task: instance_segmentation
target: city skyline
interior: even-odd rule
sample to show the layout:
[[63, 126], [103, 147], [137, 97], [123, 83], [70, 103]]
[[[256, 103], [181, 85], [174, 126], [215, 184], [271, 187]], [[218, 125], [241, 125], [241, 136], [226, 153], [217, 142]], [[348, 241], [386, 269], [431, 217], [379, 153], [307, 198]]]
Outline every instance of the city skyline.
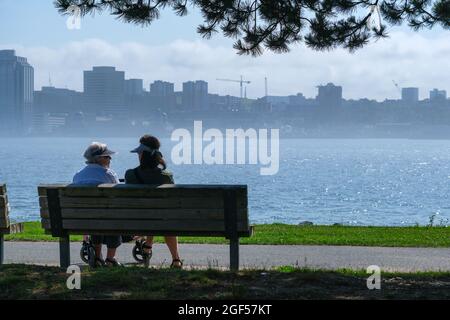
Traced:
[[[397, 77], [393, 76], [382, 80], [378, 79], [368, 81], [360, 69], [356, 71], [358, 81], [340, 80], [345, 74], [342, 66], [342, 76], [338, 75], [338, 66], [327, 66], [328, 71], [324, 72], [308, 67], [307, 72], [308, 76], [317, 71], [318, 75], [311, 79], [321, 78], [315, 82], [308, 82], [304, 80], [297, 85], [283, 83], [285, 78], [277, 76], [279, 72], [274, 75], [263, 72], [256, 67], [251, 68], [256, 74], [249, 74], [229, 71], [215, 75], [211, 75], [204, 72], [191, 72], [184, 66], [180, 66], [178, 77], [173, 77], [177, 70], [173, 69], [157, 78], [150, 68], [148, 72], [138, 70], [149, 68], [145, 63], [141, 68], [137, 65], [131, 66], [131, 70], [127, 68], [127, 64], [122, 61], [115, 63], [96, 61], [98, 63], [91, 63], [89, 57], [81, 63], [64, 59], [64, 66], [49, 66], [44, 64], [44, 69], [33, 63], [34, 59], [27, 56], [29, 61], [34, 65], [37, 71], [35, 80], [36, 84], [35, 90], [48, 85], [50, 77], [55, 87], [70, 88], [81, 92], [83, 82], [79, 67], [85, 70], [96, 65], [113, 65], [120, 69], [126, 69], [130, 78], [144, 79], [144, 87], [148, 88], [151, 83], [158, 80], [175, 83], [175, 91], [181, 91], [183, 82], [199, 79], [207, 81], [210, 85], [210, 91], [239, 97], [239, 86], [218, 81], [217, 78], [224, 78], [239, 79], [241, 75], [252, 82], [247, 88], [247, 95], [251, 98], [258, 98], [264, 96], [265, 86], [265, 78], [268, 77], [269, 87], [269, 95], [280, 96], [301, 92], [309, 98], [315, 98], [316, 86], [330, 82], [342, 84], [347, 89], [344, 94], [345, 99], [357, 99], [361, 97], [366, 97], [371, 100], [382, 101], [386, 99], [397, 99], [401, 94], [391, 81], [395, 81], [402, 87], [420, 87], [420, 99], [426, 99], [429, 91], [438, 88], [449, 91], [449, 87], [442, 87], [445, 82], [446, 70], [450, 70], [450, 61], [447, 69], [443, 63], [438, 73], [434, 71], [434, 75], [439, 79], [430, 83], [424, 83], [423, 77], [405, 80], [405, 73], [399, 73]], [[72, 44], [78, 48], [72, 49], [78, 53], [86, 47], [101, 45], [107, 51], [115, 51], [112, 47], [100, 40], [94, 40], [84, 43]], [[18, 45], [15, 49], [19, 55], [26, 56], [20, 53], [30, 51], [36, 53], [36, 50], [29, 50]], [[181, 41], [176, 46], [205, 46], [206, 44], [196, 43], [192, 44]], [[59, 49], [48, 55], [53, 56], [66, 49]], [[11, 48], [0, 45], [0, 50]], [[107, 58], [108, 62], [115, 62], [115, 59]], [[368, 68], [362, 65], [361, 69]], [[322, 74], [330, 74], [328, 77]], [[77, 59], [82, 59], [78, 55]]]
[[[163, 85], [172, 87], [168, 90], [172, 90], [175, 93], [183, 92], [184, 85], [191, 82], [206, 82], [207, 86], [210, 86], [209, 82], [203, 79], [189, 79], [180, 83], [167, 81], [163, 79], [157, 79], [150, 82], [148, 80], [139, 78], [129, 78], [126, 76], [127, 72], [126, 70], [118, 70], [117, 66], [103, 65], [93, 65], [90, 69], [101, 68], [112, 68], [116, 71], [123, 72], [124, 74], [125, 87], [124, 91], [127, 92], [127, 82], [135, 82], [142, 83], [142, 92], [146, 92], [151, 93], [153, 85], [156, 90], [163, 90], [159, 86]], [[365, 96], [355, 98], [347, 99], [343, 96], [345, 91], [342, 91], [342, 100], [362, 100], [366, 99], [381, 102], [387, 100], [403, 100], [405, 90], [412, 89], [417, 90], [417, 99], [412, 99], [412, 101], [421, 101], [429, 99], [433, 95], [445, 93], [447, 100], [447, 89], [442, 87], [434, 87], [430, 90], [426, 90], [420, 87], [412, 86], [406, 87], [398, 87], [398, 97], [392, 99], [385, 97], [381, 100], [371, 99]], [[50, 83], [46, 85], [42, 85], [40, 89], [35, 88], [34, 91], [39, 91], [45, 88], [53, 88], [73, 90], [81, 93], [85, 92], [83, 84], [83, 90], [79, 90], [65, 86], [66, 87], [60, 87], [53, 85], [50, 74], [49, 81]], [[327, 81], [325, 83], [317, 84], [313, 84], [310, 86], [314, 88], [325, 87], [330, 84], [344, 87], [338, 83]], [[269, 94], [268, 97], [286, 97], [300, 94], [304, 95], [303, 91], [298, 91], [294, 92], [291, 92], [286, 95], [273, 95]], [[306, 97], [304, 98], [313, 99], [317, 98], [320, 91], [316, 90], [316, 94], [314, 96]], [[229, 96], [226, 94], [221, 94], [221, 92], [214, 92], [208, 91], [209, 94], [216, 94], [224, 96]], [[240, 94], [238, 93], [229, 95], [233, 97], [239, 98]], [[248, 99], [260, 99], [266, 97], [264, 95], [253, 98]], [[82, 70], [81, 73], [89, 72], [89, 70]], [[237, 84], [234, 86], [239, 89], [239, 85]], [[149, 83], [146, 87], [144, 83]], [[136, 86], [134, 86], [134, 91], [136, 91]], [[394, 85], [397, 85], [394, 81]]]
[[[96, 80], [106, 81], [118, 74], [118, 79], [116, 80], [115, 88], [109, 93], [117, 95], [117, 89], [122, 86], [123, 94], [133, 95], [147, 92], [154, 95], [161, 96], [166, 96], [188, 90], [193, 90], [197, 83], [203, 87], [202, 91], [212, 95], [220, 95], [220, 92], [213, 93], [208, 90], [209, 82], [202, 79], [190, 79], [179, 84], [180, 90], [175, 90], [177, 83], [158, 79], [148, 84], [149, 91], [145, 85], [146, 79], [134, 78], [128, 78], [126, 70], [119, 70], [116, 66], [101, 64], [103, 65], [94, 65], [88, 70], [83, 70], [79, 71], [83, 74], [83, 90], [77, 90], [73, 88], [53, 86], [51, 75], [49, 73], [49, 84], [41, 86], [40, 91], [36, 88], [34, 80], [36, 70], [26, 57], [21, 57], [13, 47], [8, 49], [0, 49], [0, 51], [3, 55], [3, 60], [12, 58], [17, 59], [18, 62], [23, 63], [33, 69], [32, 73], [34, 92], [42, 91], [45, 89], [64, 89], [89, 95], [89, 91], [91, 78], [98, 74]], [[419, 87], [401, 87], [392, 79], [393, 84], [399, 92], [399, 97], [396, 99], [389, 99], [385, 96], [384, 101], [389, 100], [402, 100], [408, 102], [414, 102], [432, 99], [434, 98], [439, 99], [443, 97], [447, 100], [447, 90], [441, 87], [432, 89], [428, 91], [428, 96], [421, 98], [420, 92], [424, 96], [423, 90]], [[317, 95], [308, 99], [315, 99], [320, 97], [321, 90], [327, 90], [328, 87], [336, 85], [332, 81], [325, 84], [317, 84], [312, 87], [318, 88]], [[338, 94], [342, 100], [368, 100], [377, 101], [366, 97], [359, 97], [359, 99], [345, 99], [342, 85], [336, 84], [340, 89]], [[266, 97], [287, 97], [296, 95], [300, 95], [306, 98], [301, 90], [284, 96], [270, 95], [265, 95], [255, 98], [260, 99]], [[113, 103], [123, 104], [125, 102], [115, 100]], [[230, 95], [233, 97], [239, 97], [239, 95]], [[224, 79], [216, 79], [217, 82]], [[238, 82], [238, 80], [232, 80], [232, 82]], [[244, 88], [247, 89], [246, 85], [244, 82]], [[122, 80], [123, 84], [117, 82]], [[192, 106], [196, 103], [191, 102]], [[199, 109], [206, 109], [202, 107]]]
[[[225, 125], [221, 121], [238, 121], [245, 126], [257, 119], [264, 122], [269, 119], [274, 125], [283, 118], [290, 123], [287, 127], [295, 127], [300, 135], [305, 128], [356, 125], [362, 130], [375, 126], [383, 125], [406, 128], [411, 125], [446, 125], [450, 115], [450, 98], [447, 100], [447, 91], [440, 88], [430, 90], [426, 99], [419, 99], [419, 87], [401, 87], [393, 80], [393, 84], [401, 95], [400, 99], [386, 99], [380, 102], [362, 97], [356, 100], [344, 98], [345, 88], [341, 85], [336, 85], [331, 82], [315, 86], [317, 93], [314, 98], [307, 98], [302, 92], [285, 96], [264, 96], [257, 99], [247, 99], [242, 90], [239, 97], [219, 94], [209, 92], [209, 82], [202, 80], [190, 80], [182, 83], [182, 91], [175, 91], [175, 84], [167, 81], [157, 80], [150, 84], [148, 92], [145, 88], [143, 79], [129, 78], [126, 71], [113, 66], [99, 65], [80, 71], [83, 75], [83, 91], [54, 87], [50, 78], [48, 86], [43, 86], [40, 91], [34, 91], [34, 67], [27, 62], [27, 57], [17, 56], [14, 50], [0, 50], [0, 109], [5, 115], [1, 128], [3, 133], [21, 132], [25, 134], [40, 133], [67, 133], [82, 132], [87, 126], [102, 127], [106, 130], [113, 130], [120, 127], [138, 130], [152, 122], [165, 130], [176, 124], [181, 125], [187, 120], [209, 119], [219, 125]], [[218, 79], [239, 84], [249, 83], [242, 80]]]

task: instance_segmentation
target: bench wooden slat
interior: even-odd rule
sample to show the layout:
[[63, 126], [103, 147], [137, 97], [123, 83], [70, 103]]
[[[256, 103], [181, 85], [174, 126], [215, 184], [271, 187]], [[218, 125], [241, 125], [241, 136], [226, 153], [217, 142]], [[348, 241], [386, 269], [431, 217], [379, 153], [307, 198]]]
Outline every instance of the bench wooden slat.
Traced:
[[[201, 219], [224, 220], [224, 210], [220, 208], [214, 209], [141, 209], [133, 209], [85, 208], [63, 208], [61, 211], [61, 215], [63, 219], [116, 219], [121, 219], [125, 220], [130, 219], [181, 219], [196, 220]], [[239, 208], [237, 213], [238, 215], [238, 220], [246, 221], [248, 213], [248, 208]], [[48, 209], [44, 208], [40, 208], [40, 218], [49, 219], [50, 215]]]
[[[62, 219], [83, 219], [128, 220], [132, 219], [149, 220], [157, 219], [172, 220], [203, 220], [207, 219], [216, 220], [224, 220], [224, 213], [223, 209], [83, 209], [62, 208], [61, 213]], [[238, 209], [238, 220], [246, 221], [244, 220], [247, 215], [247, 209]]]
[[191, 189], [178, 190], [174, 189], [167, 189], [163, 191], [153, 188], [155, 189], [93, 189], [89, 190], [82, 188], [81, 189], [75, 188], [61, 189], [61, 196], [78, 197], [124, 197], [131, 198], [135, 197], [139, 198], [146, 197], [167, 197], [171, 198], [180, 197], [192, 197], [196, 198], [201, 197], [211, 197], [216, 198], [221, 197], [222, 191], [213, 189], [214, 190], [198, 190], [198, 191]]
[[[225, 231], [191, 231], [193, 230], [185, 231], [177, 231], [175, 232], [171, 230], [152, 230], [151, 232], [148, 230], [96, 230], [92, 229], [92, 230], [87, 229], [79, 230], [71, 229], [73, 230], [67, 230], [68, 234], [73, 235], [91, 235], [95, 234], [100, 235], [130, 235], [134, 236], [139, 235], [144, 236], [150, 234], [156, 236], [218, 236], [222, 237], [226, 236]], [[50, 220], [44, 219], [41, 223], [44, 229], [45, 233], [51, 235]], [[248, 230], [242, 231], [238, 231], [238, 235], [241, 237], [246, 237], [251, 236], [252, 232], [252, 226]]]
[[[192, 220], [178, 220], [160, 221], [138, 220], [111, 220], [107, 221], [103, 220], [79, 220], [63, 219], [63, 228], [70, 230], [149, 230], [148, 232], [160, 230], [170, 230], [174, 232], [179, 231], [208, 231], [225, 232], [225, 227], [223, 221], [216, 221], [212, 220], [208, 221]], [[238, 222], [238, 231], [244, 231], [248, 230], [248, 226], [246, 223]]]
[[[49, 188], [54, 189], [54, 188], [61, 189], [68, 189], [73, 187], [78, 188], [91, 188], [114, 189], [127, 189], [131, 188], [140, 189], [154, 189], [155, 186], [144, 184], [111, 184], [89, 185], [62, 184], [42, 184], [38, 186], [38, 191], [44, 191]], [[162, 189], [193, 189], [197, 190], [202, 189], [218, 189], [222, 190], [227, 189], [247, 189], [247, 185], [239, 185], [235, 184], [231, 185], [221, 184], [162, 184], [155, 187]]]
[[[135, 208], [144, 209], [154, 209], [163, 208], [167, 209], [174, 208], [197, 209], [215, 209], [224, 208], [223, 201], [223, 197], [210, 197], [206, 198], [196, 197], [197, 198], [192, 197], [182, 198], [178, 197], [170, 198], [108, 198], [110, 197], [100, 198], [74, 197], [60, 197], [60, 204], [61, 208], [112, 208], [117, 209], [124, 208], [131, 209]], [[237, 199], [237, 208], [247, 208], [247, 198], [242, 196]], [[47, 198], [41, 196], [40, 201], [41, 207], [48, 208]]]
[[[101, 185], [97, 187], [95, 186], [72, 186], [54, 186], [50, 187], [60, 190], [60, 195], [70, 197], [125, 197], [129, 198], [140, 197], [157, 197], [161, 198], [168, 197], [174, 197], [178, 198], [183, 197], [192, 197], [197, 198], [214, 197], [218, 198], [222, 196], [224, 189], [228, 188], [230, 189], [234, 187], [238, 197], [247, 197], [247, 189], [240, 186], [226, 186], [222, 187], [218, 186], [200, 186], [197, 188], [191, 185], [162, 185], [157, 187], [145, 185]], [[39, 196], [46, 196], [47, 187], [41, 186], [38, 188], [39, 192]]]
[[[172, 220], [173, 223], [169, 224], [165, 221], [152, 221], [146, 220], [142, 221], [124, 220], [68, 220], [63, 220], [63, 228], [72, 231], [79, 230], [80, 234], [84, 234], [90, 232], [94, 234], [103, 230], [106, 231], [111, 232], [111, 234], [126, 234], [126, 231], [137, 231], [141, 230], [140, 234], [151, 234], [151, 231], [162, 231], [169, 230], [175, 233], [178, 231], [190, 231], [217, 232], [224, 235], [225, 229], [223, 222], [217, 221], [208, 222], [196, 220], [181, 220], [177, 221]], [[248, 232], [249, 228], [247, 222], [238, 222], [238, 232], [243, 233]], [[42, 219], [41, 223], [42, 229], [51, 230], [50, 219]]]

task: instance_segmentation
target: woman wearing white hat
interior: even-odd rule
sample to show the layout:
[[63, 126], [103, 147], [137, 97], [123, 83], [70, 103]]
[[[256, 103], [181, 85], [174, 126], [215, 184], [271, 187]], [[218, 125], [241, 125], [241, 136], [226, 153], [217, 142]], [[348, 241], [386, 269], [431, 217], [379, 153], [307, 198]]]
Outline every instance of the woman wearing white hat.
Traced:
[[[111, 157], [115, 152], [108, 149], [107, 145], [99, 142], [93, 142], [87, 149], [84, 154], [87, 161], [85, 167], [75, 174], [73, 181], [74, 184], [90, 185], [109, 184], [118, 184], [119, 180], [117, 175], [114, 171], [110, 169]], [[118, 266], [122, 265], [115, 259], [116, 249], [122, 244], [121, 236], [110, 236], [92, 235], [91, 239], [94, 244], [97, 258], [96, 259], [97, 266]], [[107, 256], [106, 260], [102, 260], [102, 244], [107, 245]]]

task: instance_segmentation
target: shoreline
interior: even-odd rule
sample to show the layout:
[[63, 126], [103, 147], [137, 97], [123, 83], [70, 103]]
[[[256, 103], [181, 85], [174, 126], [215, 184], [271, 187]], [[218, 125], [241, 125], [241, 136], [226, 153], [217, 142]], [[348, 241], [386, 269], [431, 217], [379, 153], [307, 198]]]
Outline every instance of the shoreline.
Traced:
[[[350, 226], [336, 225], [332, 226], [314, 225], [256, 224], [253, 237], [247, 238], [241, 238], [239, 242], [243, 245], [312, 245], [388, 247], [450, 248], [450, 227], [440, 226], [419, 226], [397, 227], [359, 226]], [[5, 241], [46, 242], [57, 242], [58, 239], [44, 233], [40, 222], [25, 222], [23, 233], [5, 236]], [[214, 237], [179, 237], [179, 244], [228, 244], [226, 238]], [[71, 236], [71, 241], [82, 241], [82, 236]], [[164, 243], [163, 237], [155, 237], [155, 243]]]

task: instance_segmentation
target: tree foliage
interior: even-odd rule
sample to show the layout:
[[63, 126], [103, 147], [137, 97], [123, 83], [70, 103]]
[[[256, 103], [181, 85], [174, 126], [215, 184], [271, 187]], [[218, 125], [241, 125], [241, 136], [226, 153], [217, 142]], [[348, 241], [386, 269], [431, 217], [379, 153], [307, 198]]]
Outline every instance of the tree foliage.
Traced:
[[234, 47], [241, 54], [259, 55], [266, 49], [280, 53], [288, 51], [293, 44], [303, 42], [309, 47], [316, 50], [328, 50], [340, 47], [353, 51], [366, 45], [370, 40], [387, 37], [387, 27], [405, 22], [413, 29], [430, 28], [439, 25], [446, 30], [450, 29], [450, 0], [387, 0], [383, 1], [377, 0], [366, 1], [348, 0], [227, 0], [220, 1], [215, 0], [56, 0], [55, 5], [61, 14], [70, 14], [72, 6], [77, 6], [81, 15], [89, 14], [105, 10], [123, 21], [147, 26], [160, 17], [161, 10], [168, 8], [181, 16], [188, 14], [189, 9], [198, 8], [205, 21], [196, 29], [203, 37], [208, 39], [216, 33], [220, 32], [225, 36], [236, 40]]

